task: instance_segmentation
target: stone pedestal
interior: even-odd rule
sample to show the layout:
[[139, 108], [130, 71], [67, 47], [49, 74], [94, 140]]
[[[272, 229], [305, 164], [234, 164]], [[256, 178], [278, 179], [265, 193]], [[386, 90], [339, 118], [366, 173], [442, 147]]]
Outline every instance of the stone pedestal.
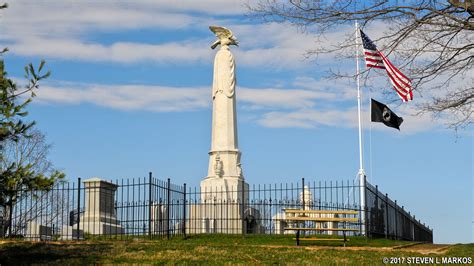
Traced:
[[112, 183], [96, 178], [92, 178], [84, 181], [85, 191], [85, 211], [83, 215], [81, 215], [80, 222], [80, 227], [87, 233], [95, 235], [102, 235], [119, 234], [123, 233], [123, 229], [116, 217], [115, 204], [115, 193], [118, 186]]
[[246, 230], [243, 226], [245, 227], [245, 213], [248, 196], [249, 185], [240, 178], [230, 177], [209, 177], [201, 181], [201, 194], [200, 204], [195, 204], [190, 206], [190, 219], [186, 227], [188, 233], [216, 233], [239, 234]]
[[214, 177], [204, 179], [200, 184], [201, 192], [201, 201], [209, 201], [213, 200], [222, 201], [231, 201], [246, 202], [248, 198], [249, 184], [242, 179], [238, 178]]

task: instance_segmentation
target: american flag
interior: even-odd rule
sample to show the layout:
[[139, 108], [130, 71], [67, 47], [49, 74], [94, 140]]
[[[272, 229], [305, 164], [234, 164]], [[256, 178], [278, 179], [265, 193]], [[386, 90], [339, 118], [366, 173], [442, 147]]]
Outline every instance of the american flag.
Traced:
[[390, 81], [399, 96], [404, 102], [413, 100], [413, 94], [412, 89], [411, 80], [395, 67], [382, 52], [378, 50], [376, 46], [362, 30], [360, 30], [364, 51], [366, 66], [376, 68], [385, 69], [388, 75]]

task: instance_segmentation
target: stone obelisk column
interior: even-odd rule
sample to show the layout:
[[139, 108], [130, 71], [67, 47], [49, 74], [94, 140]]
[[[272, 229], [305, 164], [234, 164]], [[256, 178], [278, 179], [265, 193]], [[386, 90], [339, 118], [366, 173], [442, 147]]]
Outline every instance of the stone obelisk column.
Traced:
[[236, 103], [236, 67], [234, 58], [229, 48], [229, 45], [237, 45], [237, 42], [231, 31], [223, 27], [215, 27], [211, 26], [210, 28], [216, 35], [219, 39], [214, 43], [213, 48], [220, 44], [220, 49], [216, 54], [214, 62], [214, 74], [212, 88], [212, 130], [211, 149], [209, 153], [209, 158], [208, 175], [201, 183], [201, 191], [225, 191], [230, 193], [224, 193], [225, 198], [237, 199], [239, 193], [231, 193], [241, 189], [244, 184], [242, 170], [240, 162], [241, 153], [238, 148], [237, 124]]

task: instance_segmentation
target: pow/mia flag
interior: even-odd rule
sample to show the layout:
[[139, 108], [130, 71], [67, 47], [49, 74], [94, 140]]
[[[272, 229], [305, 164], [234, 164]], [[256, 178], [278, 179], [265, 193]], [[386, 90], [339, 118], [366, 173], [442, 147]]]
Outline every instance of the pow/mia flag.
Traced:
[[371, 99], [371, 121], [374, 122], [381, 122], [385, 124], [386, 126], [395, 128], [399, 130], [400, 130], [399, 126], [403, 123], [403, 118], [398, 116], [394, 113], [384, 104], [374, 100], [375, 99]]

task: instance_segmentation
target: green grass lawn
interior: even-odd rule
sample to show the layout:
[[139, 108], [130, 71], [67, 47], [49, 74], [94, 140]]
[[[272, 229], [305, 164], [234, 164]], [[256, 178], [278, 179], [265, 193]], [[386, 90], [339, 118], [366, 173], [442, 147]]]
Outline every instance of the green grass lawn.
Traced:
[[345, 248], [338, 242], [331, 242], [325, 241], [304, 243], [300, 247], [295, 246], [294, 236], [282, 235], [250, 235], [246, 236], [234, 235], [200, 235], [187, 238], [176, 237], [169, 240], [162, 239], [150, 240], [139, 239], [123, 240], [93, 240], [73, 242], [62, 242], [36, 243], [18, 240], [3, 242], [0, 246], [0, 264], [19, 264], [44, 263], [61, 265], [68, 264], [106, 264], [115, 263], [164, 264], [223, 264], [229, 262], [233, 264], [290, 264], [294, 265], [307, 264], [381, 264], [384, 257], [444, 257], [448, 256], [465, 257], [474, 255], [474, 244], [462, 245], [439, 245], [427, 244], [415, 245], [411, 242], [397, 241], [382, 239], [366, 240], [362, 238], [351, 237]]

